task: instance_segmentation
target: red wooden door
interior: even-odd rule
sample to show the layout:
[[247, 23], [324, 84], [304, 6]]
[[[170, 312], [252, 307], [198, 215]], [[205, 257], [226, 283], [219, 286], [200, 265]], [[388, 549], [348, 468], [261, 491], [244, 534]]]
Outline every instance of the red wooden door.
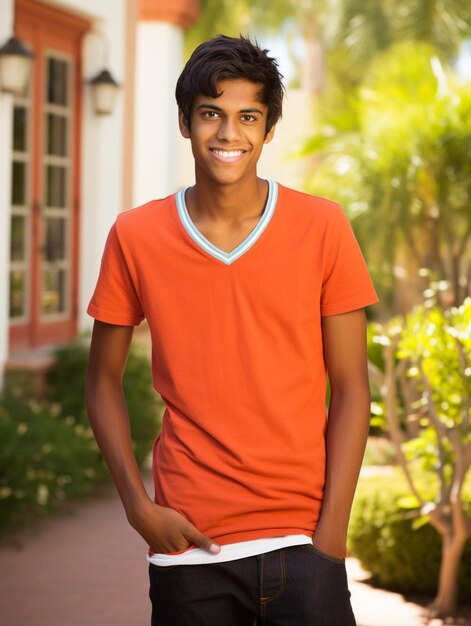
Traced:
[[85, 20], [34, 0], [16, 0], [16, 34], [35, 54], [29, 92], [25, 97], [15, 97], [13, 128], [12, 204], [11, 209], [12, 224], [10, 283], [10, 347], [12, 351], [63, 342], [73, 338], [77, 331], [77, 300], [80, 196], [80, 111], [82, 84], [80, 63], [82, 37], [90, 25]]

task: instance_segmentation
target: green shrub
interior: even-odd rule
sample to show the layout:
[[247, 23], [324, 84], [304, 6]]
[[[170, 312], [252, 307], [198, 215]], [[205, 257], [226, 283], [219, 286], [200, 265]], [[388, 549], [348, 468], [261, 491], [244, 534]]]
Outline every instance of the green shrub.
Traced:
[[[373, 380], [370, 380], [371, 400], [371, 406], [372, 412], [370, 422], [370, 435], [375, 436], [379, 436], [384, 435], [387, 431], [387, 427], [384, 412], [384, 405], [380, 389], [375, 385]], [[376, 340], [378, 324], [375, 322], [369, 322], [367, 328], [367, 349], [369, 365], [378, 369], [379, 371], [384, 373], [384, 366], [383, 348]]]
[[[371, 573], [373, 581], [383, 587], [405, 592], [421, 592], [435, 594], [437, 588], [441, 554], [441, 536], [428, 524], [418, 527], [418, 511], [410, 508], [411, 504], [410, 494], [402, 474], [397, 469], [393, 474], [384, 476], [373, 476], [361, 477], [353, 506], [349, 530], [349, 553], [359, 559], [363, 567]], [[471, 582], [471, 540], [468, 540], [462, 560], [459, 576], [460, 596], [462, 600], [468, 599]], [[433, 489], [435, 482], [432, 478], [428, 484], [424, 483], [422, 491]], [[469, 483], [466, 489], [466, 500], [471, 503], [471, 489]]]
[[[33, 398], [30, 388], [26, 390], [11, 379], [0, 398], [0, 516], [0, 534], [4, 534], [15, 522], [32, 524], [38, 515], [52, 512], [60, 501], [73, 497], [80, 497], [88, 494], [96, 483], [110, 478], [108, 470], [96, 443], [84, 406], [84, 381], [89, 347], [80, 341], [57, 350], [57, 363], [49, 376], [47, 397], [41, 400]], [[132, 346], [123, 381], [129, 411], [134, 452], [139, 466], [147, 459], [160, 426], [162, 404], [152, 386], [150, 361]]]
[[17, 521], [32, 522], [35, 515], [52, 512], [60, 500], [85, 495], [90, 491], [94, 483], [107, 476], [107, 470], [98, 451], [91, 429], [77, 423], [72, 416], [63, 417], [58, 404], [24, 398], [18, 387], [4, 392], [0, 402], [0, 487], [0, 533], [3, 533]]
[[[143, 463], [151, 451], [153, 443], [161, 424], [162, 402], [152, 386], [152, 376], [150, 360], [133, 344], [131, 348], [123, 380], [123, 385], [129, 413], [134, 452], [139, 466]], [[51, 401], [61, 404], [63, 415], [73, 415], [77, 421], [85, 426], [89, 425], [84, 402], [84, 387], [89, 345], [84, 342], [78, 341], [62, 347], [56, 351], [57, 365], [51, 372], [49, 379], [49, 396]]]

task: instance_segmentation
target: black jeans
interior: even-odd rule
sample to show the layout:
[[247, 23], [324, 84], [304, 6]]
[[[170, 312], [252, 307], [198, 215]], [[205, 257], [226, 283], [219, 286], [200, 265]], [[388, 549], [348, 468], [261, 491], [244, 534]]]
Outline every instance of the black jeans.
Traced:
[[260, 555], [223, 563], [161, 567], [149, 564], [150, 589], [149, 594], [152, 604], [152, 626], [355, 626], [356, 622], [351, 606], [344, 560], [325, 555], [310, 544], [280, 549]]

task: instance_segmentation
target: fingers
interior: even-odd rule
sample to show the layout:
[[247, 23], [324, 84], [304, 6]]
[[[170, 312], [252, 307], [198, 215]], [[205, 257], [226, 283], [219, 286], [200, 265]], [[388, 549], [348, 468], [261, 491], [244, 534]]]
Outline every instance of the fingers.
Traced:
[[135, 524], [134, 527], [147, 542], [153, 552], [168, 554], [184, 551], [192, 544], [196, 545], [202, 549], [212, 554], [220, 553], [220, 546], [211, 539], [202, 533], [180, 513], [168, 507], [162, 507], [153, 503], [146, 516], [140, 519], [140, 523]]
[[212, 554], [216, 554], [220, 552], [221, 547], [211, 539], [199, 531], [195, 527], [191, 527], [190, 532], [185, 533], [185, 537], [199, 547], [204, 550]]

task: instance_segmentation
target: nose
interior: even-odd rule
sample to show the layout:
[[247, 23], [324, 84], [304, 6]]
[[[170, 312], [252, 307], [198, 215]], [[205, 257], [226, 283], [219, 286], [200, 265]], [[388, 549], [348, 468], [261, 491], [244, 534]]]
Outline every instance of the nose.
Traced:
[[227, 142], [232, 142], [238, 139], [239, 133], [237, 122], [228, 116], [222, 119], [220, 124], [218, 128], [218, 139]]

